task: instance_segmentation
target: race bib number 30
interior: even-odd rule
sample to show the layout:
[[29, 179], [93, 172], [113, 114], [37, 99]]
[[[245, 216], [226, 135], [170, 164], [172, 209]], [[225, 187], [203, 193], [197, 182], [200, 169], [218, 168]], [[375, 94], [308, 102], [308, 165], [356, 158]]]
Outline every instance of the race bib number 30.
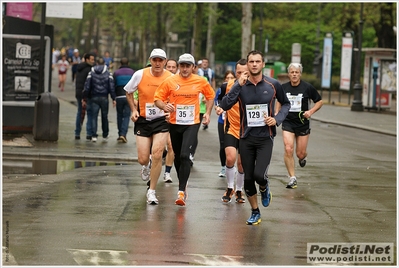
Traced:
[[253, 105], [246, 105], [246, 109], [247, 121], [248, 127], [258, 127], [265, 126], [264, 117], [268, 117], [268, 105], [266, 104], [255, 104]]
[[154, 103], [146, 103], [146, 120], [150, 121], [160, 117], [164, 116], [164, 111], [159, 109]]
[[183, 125], [190, 125], [194, 124], [195, 117], [194, 112], [195, 114], [195, 105], [176, 105], [176, 124]]

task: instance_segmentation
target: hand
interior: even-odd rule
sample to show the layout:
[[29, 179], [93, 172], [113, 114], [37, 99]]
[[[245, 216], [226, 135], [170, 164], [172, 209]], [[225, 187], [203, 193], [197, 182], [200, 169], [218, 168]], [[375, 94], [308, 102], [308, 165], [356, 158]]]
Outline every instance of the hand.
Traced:
[[271, 126], [273, 126], [277, 124], [276, 119], [273, 117], [267, 116], [269, 117], [264, 117], [264, 121], [266, 125]]
[[205, 113], [203, 117], [202, 123], [204, 126], [209, 125], [210, 121], [210, 117], [209, 114]]
[[216, 114], [218, 115], [222, 114], [224, 111], [221, 107], [217, 106], [216, 108], [215, 106]]
[[238, 80], [239, 83], [242, 87], [247, 81], [249, 76], [249, 72], [248, 71], [244, 71], [246, 72], [243, 72]]
[[311, 117], [312, 113], [311, 114], [310, 110], [303, 112], [302, 114], [304, 118], [309, 119]]
[[116, 100], [113, 100], [113, 106], [115, 109], [116, 105]]
[[175, 108], [173, 104], [169, 103], [167, 103], [164, 107], [164, 109], [163, 109], [165, 113], [170, 113], [175, 111]]
[[136, 122], [138, 120], [139, 116], [139, 115], [138, 111], [133, 111], [131, 116], [131, 120], [134, 122]]

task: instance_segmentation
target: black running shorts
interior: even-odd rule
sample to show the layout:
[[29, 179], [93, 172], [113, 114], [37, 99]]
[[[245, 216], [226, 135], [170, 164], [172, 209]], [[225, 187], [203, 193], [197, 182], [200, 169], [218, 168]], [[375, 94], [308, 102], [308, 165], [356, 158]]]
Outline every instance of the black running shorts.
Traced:
[[169, 132], [169, 123], [163, 118], [158, 119], [153, 121], [139, 120], [143, 118], [139, 118], [139, 119], [136, 123], [135, 121], [134, 130], [134, 134], [138, 136], [146, 137], [150, 137], [155, 134], [163, 132]]

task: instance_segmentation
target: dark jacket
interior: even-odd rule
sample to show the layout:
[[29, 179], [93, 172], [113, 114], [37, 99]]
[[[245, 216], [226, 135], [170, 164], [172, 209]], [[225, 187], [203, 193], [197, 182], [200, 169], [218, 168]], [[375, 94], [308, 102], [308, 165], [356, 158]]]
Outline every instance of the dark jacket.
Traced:
[[77, 64], [77, 71], [75, 81], [75, 97], [80, 99], [83, 97], [82, 93], [84, 88], [85, 82], [89, 72], [92, 66], [89, 64], [85, 62], [84, 62]]
[[[239, 102], [240, 108], [240, 119], [241, 123], [240, 134], [240, 138], [245, 138], [249, 135], [255, 137], [272, 137], [276, 136], [276, 126], [264, 126], [254, 127], [248, 126], [247, 116], [252, 116], [252, 113], [247, 111], [247, 105], [262, 104], [267, 104], [268, 115], [274, 117], [277, 123], [277, 126], [283, 122], [289, 111], [291, 105], [285, 93], [281, 84], [275, 79], [263, 75], [263, 79], [255, 85], [249, 80], [242, 86], [236, 81], [228, 93], [223, 98], [219, 105], [225, 111], [231, 109], [236, 102]], [[276, 98], [281, 104], [280, 110], [275, 116], [275, 104]], [[255, 113], [255, 117], [259, 117]]]
[[115, 71], [113, 75], [115, 84], [115, 90], [116, 96], [126, 96], [126, 92], [124, 89], [124, 87], [130, 80], [135, 71], [127, 66], [122, 66], [117, 70]]
[[108, 94], [110, 94], [113, 101], [116, 97], [114, 86], [114, 80], [106, 65], [98, 65], [93, 67], [92, 67], [87, 77], [83, 93], [83, 96], [85, 99], [97, 96], [108, 97]]

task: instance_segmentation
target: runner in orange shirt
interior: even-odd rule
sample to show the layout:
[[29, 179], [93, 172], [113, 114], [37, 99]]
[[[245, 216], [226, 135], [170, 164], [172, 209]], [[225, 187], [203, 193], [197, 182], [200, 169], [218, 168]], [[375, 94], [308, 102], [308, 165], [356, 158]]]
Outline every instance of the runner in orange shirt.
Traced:
[[[149, 59], [152, 66], [136, 71], [133, 75], [131, 79], [124, 88], [127, 93], [127, 100], [132, 111], [131, 120], [135, 122], [134, 131], [136, 138], [136, 143], [138, 155], [138, 162], [142, 165], [141, 176], [144, 181], [150, 180], [150, 184], [147, 193], [147, 203], [155, 205], [159, 203], [155, 191], [156, 187], [162, 168], [162, 154], [168, 138], [169, 130], [169, 126], [165, 118], [164, 111], [159, 109], [154, 104], [154, 94], [157, 87], [167, 78], [174, 74], [163, 68], [166, 62], [166, 54], [164, 50], [157, 48], [151, 52]], [[134, 91], [138, 91], [138, 106], [134, 103]]]
[[174, 162], [179, 182], [178, 198], [174, 203], [184, 207], [187, 196], [186, 188], [190, 173], [191, 168], [189, 156], [191, 147], [197, 142], [198, 136], [198, 126], [200, 122], [199, 94], [201, 93], [205, 96], [206, 102], [206, 112], [203, 117], [203, 125], [208, 125], [210, 121], [210, 116], [213, 105], [213, 101], [215, 94], [213, 89], [207, 81], [201, 77], [192, 73], [194, 68], [195, 62], [194, 57], [187, 53], [180, 56], [178, 61], [180, 73], [167, 79], [157, 88], [154, 98], [155, 106], [169, 114], [170, 134], [173, 150], [175, 154], [175, 158]]
[[[225, 133], [224, 140], [226, 159], [226, 170], [227, 188], [221, 200], [226, 203], [231, 202], [231, 197], [235, 194], [237, 204], [238, 203], [246, 203], [243, 195], [244, 177], [244, 173], [239, 152], [240, 126], [240, 118], [239, 103], [237, 102], [231, 109], [226, 111], [224, 126]], [[227, 94], [235, 82], [240, 78], [242, 73], [248, 72], [247, 59], [241, 59], [236, 64], [236, 79], [230, 81], [221, 87], [221, 92], [219, 98], [219, 102], [226, 93]], [[219, 115], [224, 112], [222, 108], [217, 107], [215, 112]], [[236, 190], [234, 190], [234, 178], [236, 174]], [[237, 172], [234, 166], [236, 162], [237, 168]]]

